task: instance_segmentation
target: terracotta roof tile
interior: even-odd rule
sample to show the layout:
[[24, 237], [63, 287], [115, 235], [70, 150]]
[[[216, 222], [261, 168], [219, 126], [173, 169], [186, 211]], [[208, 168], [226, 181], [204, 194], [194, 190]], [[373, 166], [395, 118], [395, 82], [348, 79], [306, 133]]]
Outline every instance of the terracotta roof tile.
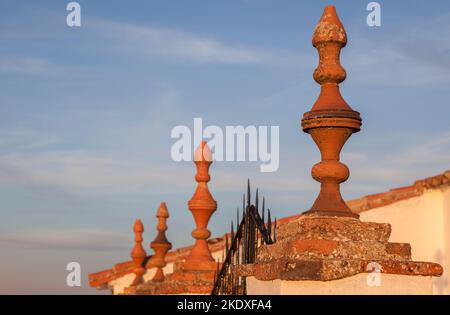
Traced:
[[422, 195], [427, 189], [438, 189], [438, 188], [450, 185], [450, 171], [448, 170], [443, 173], [438, 175], [415, 181], [413, 185], [396, 188], [390, 190], [386, 192], [368, 195], [361, 198], [348, 201], [347, 203], [353, 212], [360, 213], [374, 208], [381, 207], [403, 200]]

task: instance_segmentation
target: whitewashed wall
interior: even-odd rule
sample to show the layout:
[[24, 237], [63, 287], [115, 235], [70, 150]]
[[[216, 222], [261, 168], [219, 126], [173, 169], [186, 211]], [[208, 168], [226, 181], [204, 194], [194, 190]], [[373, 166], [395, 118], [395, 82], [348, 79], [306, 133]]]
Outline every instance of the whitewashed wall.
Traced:
[[435, 262], [441, 264], [444, 269], [444, 275], [438, 278], [433, 278], [433, 294], [450, 294], [450, 283], [449, 278], [450, 272], [450, 187], [442, 189], [435, 189], [426, 191], [423, 195], [416, 197], [404, 200], [382, 207], [372, 209], [361, 213], [361, 220], [366, 221], [390, 223], [392, 226], [391, 242], [403, 242], [410, 243], [412, 247], [412, 256], [413, 260]]

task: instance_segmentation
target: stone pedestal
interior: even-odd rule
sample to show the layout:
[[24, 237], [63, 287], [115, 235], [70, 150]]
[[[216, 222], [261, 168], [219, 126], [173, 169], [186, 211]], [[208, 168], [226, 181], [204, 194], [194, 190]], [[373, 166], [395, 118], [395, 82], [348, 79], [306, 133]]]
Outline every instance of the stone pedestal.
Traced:
[[[391, 230], [390, 224], [365, 222], [349, 217], [329, 217], [310, 215], [304, 215], [279, 227], [277, 243], [259, 246], [256, 264], [235, 267], [237, 274], [248, 276], [248, 294], [263, 294], [390, 294], [396, 292], [400, 294], [431, 294], [431, 276], [441, 276], [443, 269], [439, 264], [426, 262], [416, 262], [411, 260], [411, 246], [406, 243], [388, 243]], [[375, 285], [366, 284], [369, 273], [371, 277], [380, 276], [381, 286], [374, 289]]]

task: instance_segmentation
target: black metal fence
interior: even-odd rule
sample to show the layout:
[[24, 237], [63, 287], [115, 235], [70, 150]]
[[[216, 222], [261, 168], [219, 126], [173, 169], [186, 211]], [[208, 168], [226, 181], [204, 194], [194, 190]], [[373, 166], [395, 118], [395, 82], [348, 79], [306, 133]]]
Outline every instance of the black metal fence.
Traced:
[[234, 271], [232, 267], [243, 264], [251, 264], [255, 262], [259, 245], [265, 244], [273, 244], [276, 240], [276, 218], [272, 227], [272, 223], [270, 209], [267, 210], [267, 223], [265, 223], [265, 200], [263, 197], [262, 206], [262, 213], [259, 212], [259, 197], [258, 190], [256, 190], [255, 203], [251, 205], [250, 184], [248, 181], [247, 192], [247, 196], [243, 195], [243, 203], [242, 208], [243, 210], [241, 222], [239, 218], [240, 208], [237, 209], [237, 222], [240, 222], [235, 233], [234, 230], [234, 225], [231, 221], [231, 229], [230, 236], [226, 235], [225, 247], [222, 256], [222, 260], [217, 265], [218, 267], [216, 272], [212, 294], [216, 295], [219, 294], [246, 295], [246, 280], [244, 276], [238, 276]]

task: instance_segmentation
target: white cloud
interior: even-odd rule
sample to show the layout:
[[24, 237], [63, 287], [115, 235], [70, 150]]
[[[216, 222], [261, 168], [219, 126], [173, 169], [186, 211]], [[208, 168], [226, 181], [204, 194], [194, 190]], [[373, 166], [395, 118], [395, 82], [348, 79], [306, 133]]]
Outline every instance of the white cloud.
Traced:
[[342, 155], [342, 160], [343, 160], [347, 163], [357, 162], [369, 160], [367, 154], [360, 152], [343, 152]]
[[427, 87], [431, 85], [447, 82], [450, 78], [449, 68], [443, 63], [440, 65], [428, 62], [426, 58], [434, 59], [433, 54], [427, 53], [428, 57], [424, 58], [410, 54], [407, 49], [394, 44], [384, 43], [378, 47], [363, 46], [359, 49], [354, 51], [346, 57], [350, 62], [343, 61], [354, 84], [369, 84], [375, 86]]
[[63, 76], [69, 73], [73, 76], [75, 75], [82, 76], [92, 75], [91, 70], [82, 65], [74, 66], [70, 66], [63, 64], [59, 64], [47, 58], [41, 58], [33, 56], [10, 56], [0, 55], [0, 73], [12, 74], [10, 73], [25, 75]]
[[96, 20], [90, 24], [99, 31], [99, 36], [107, 37], [113, 40], [113, 45], [119, 50], [126, 50], [149, 57], [156, 57], [183, 62], [211, 63], [228, 64], [251, 64], [306, 65], [305, 58], [299, 53], [293, 53], [245, 47], [238, 45], [230, 45], [216, 39], [197, 35], [182, 31], [146, 26], [139, 26]]
[[409, 87], [426, 87], [444, 84], [450, 80], [450, 45], [449, 36], [450, 24], [449, 13], [431, 20], [426, 20], [419, 24], [412, 26], [408, 25], [404, 28], [399, 28], [394, 32], [385, 32], [382, 38], [368, 40], [366, 36], [357, 35], [349, 39], [352, 48], [343, 51], [343, 64], [347, 69], [352, 81], [356, 84]]
[[444, 133], [435, 138], [425, 139], [397, 155], [391, 155], [386, 159], [386, 163], [395, 167], [401, 167], [406, 168], [433, 165], [450, 165], [450, 133]]
[[98, 251], [107, 250], [126, 249], [131, 248], [130, 240], [131, 236], [124, 234], [98, 230], [84, 229], [43, 229], [35, 230], [33, 229], [14, 232], [0, 233], [0, 246], [6, 248], [22, 248], [68, 250], [93, 250]]
[[233, 169], [228, 168], [226, 171], [219, 171], [215, 170], [211, 171], [212, 183], [215, 191], [232, 191], [241, 190], [237, 187], [242, 187], [242, 191], [244, 191], [246, 181], [249, 176], [251, 177], [252, 186], [259, 187], [267, 191], [282, 192], [287, 192], [291, 193], [300, 191], [305, 192], [312, 192], [317, 190], [318, 184], [312, 181], [310, 177], [306, 178], [302, 178], [291, 174], [267, 173], [259, 173], [259, 167], [252, 167], [253, 171], [243, 170], [244, 167], [240, 165], [240, 162], [221, 162], [224, 163], [234, 163]]
[[8, 150], [33, 149], [46, 147], [46, 146], [57, 143], [58, 139], [58, 136], [51, 134], [40, 132], [37, 130], [33, 130], [21, 127], [10, 128], [0, 127], [0, 134], [2, 134], [2, 138], [0, 138], [0, 149], [4, 150]]
[[[194, 186], [194, 165], [189, 163], [155, 163], [155, 161], [138, 159], [113, 157], [79, 151], [51, 151], [32, 154], [16, 153], [0, 155], [0, 185], [33, 185], [48, 186], [64, 190], [70, 193], [97, 194], [125, 194], [190, 192]], [[387, 185], [392, 188], [423, 176], [429, 176], [441, 171], [450, 163], [450, 136], [443, 135], [439, 139], [428, 141], [421, 141], [417, 144], [398, 148], [388, 153], [368, 155], [356, 152], [344, 153], [342, 161], [351, 168], [351, 177], [345, 190], [363, 191], [370, 188], [372, 193]], [[247, 176], [251, 176], [254, 183], [266, 190], [289, 192], [302, 191], [315, 191], [318, 185], [308, 177], [299, 177], [301, 169], [312, 167], [310, 161], [285, 161], [284, 169], [299, 169], [297, 176], [284, 172], [264, 176], [248, 166], [236, 162], [233, 166], [216, 163], [211, 171], [212, 179], [211, 185], [214, 191], [236, 191], [236, 186], [245, 182]]]
[[43, 59], [31, 57], [18, 57], [4, 56], [0, 56], [0, 72], [7, 72], [28, 74], [32, 74], [41, 73], [47, 71], [50, 67], [49, 62]]
[[151, 161], [137, 161], [91, 155], [83, 152], [74, 151], [37, 153], [32, 155], [15, 153], [0, 156], [0, 184], [11, 186], [35, 185], [46, 186], [62, 189], [70, 193], [101, 193], [112, 194], [117, 193], [121, 194], [174, 192], [187, 187], [192, 182], [186, 181], [179, 181], [179, 176], [192, 177], [192, 168], [175, 166], [162, 168]]
[[[367, 156], [367, 159], [355, 160], [349, 162], [345, 159], [342, 161], [349, 166], [351, 173], [347, 186], [358, 189], [365, 186], [373, 188], [365, 191], [361, 190], [366, 194], [380, 192], [389, 189], [406, 185], [410, 185], [415, 180], [439, 174], [450, 168], [450, 134], [446, 134], [441, 134], [433, 138], [433, 135], [409, 135], [416, 139], [416, 143], [401, 143], [400, 137], [393, 136], [383, 144], [388, 146], [394, 143], [398, 146], [390, 150], [380, 148], [380, 151], [375, 147], [371, 154]], [[349, 191], [345, 187], [343, 191]]]

